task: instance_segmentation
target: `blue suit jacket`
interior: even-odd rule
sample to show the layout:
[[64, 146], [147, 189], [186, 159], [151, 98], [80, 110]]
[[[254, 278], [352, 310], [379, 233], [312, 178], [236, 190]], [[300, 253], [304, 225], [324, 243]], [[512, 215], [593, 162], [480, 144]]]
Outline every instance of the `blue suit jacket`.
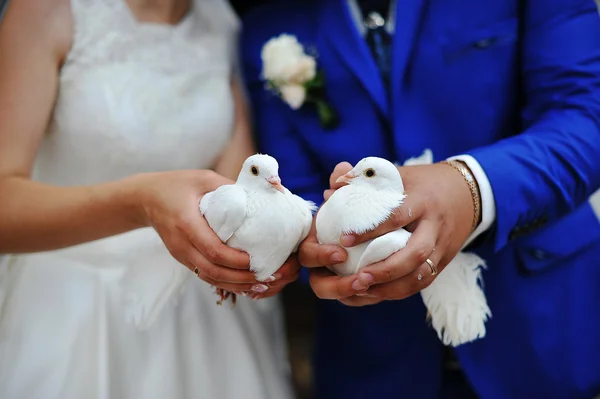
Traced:
[[[368, 155], [402, 161], [431, 147], [436, 160], [465, 153], [476, 157], [490, 180], [497, 206], [497, 219], [477, 253], [488, 260], [489, 270], [484, 273], [486, 294], [493, 313], [486, 338], [457, 349], [461, 365], [477, 393], [484, 398], [589, 398], [600, 392], [600, 225], [586, 200], [600, 185], [600, 20], [593, 0], [398, 0], [390, 100], [386, 95], [370, 52], [354, 26], [344, 0], [310, 1], [286, 1], [258, 9], [246, 18], [242, 42], [244, 72], [253, 103], [260, 150], [278, 158], [283, 184], [296, 193], [320, 203], [334, 165], [343, 160], [353, 163]], [[425, 309], [418, 295], [405, 300], [356, 309], [328, 301], [319, 301], [315, 358], [317, 398], [433, 398], [439, 396], [442, 346], [425, 321]], [[308, 105], [295, 112], [265, 90], [260, 77], [260, 50], [267, 40], [282, 33], [294, 34], [306, 47], [317, 50], [319, 67], [325, 72], [328, 99], [341, 115], [341, 123], [334, 131], [321, 128], [314, 109]]]

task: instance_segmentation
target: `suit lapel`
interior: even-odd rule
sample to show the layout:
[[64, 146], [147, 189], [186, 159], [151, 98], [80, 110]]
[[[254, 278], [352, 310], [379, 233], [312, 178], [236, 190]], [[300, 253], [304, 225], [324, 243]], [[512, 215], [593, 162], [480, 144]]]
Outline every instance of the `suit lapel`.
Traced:
[[350, 13], [346, 0], [326, 0], [322, 6], [324, 9], [321, 15], [320, 30], [324, 36], [329, 47], [343, 62], [359, 80], [364, 88], [377, 105], [379, 110], [387, 117], [389, 107], [385, 89], [376, 64], [372, 57], [367, 44], [357, 29]]
[[403, 79], [406, 73], [412, 51], [420, 26], [423, 14], [428, 0], [399, 0], [396, 2], [395, 23], [395, 30], [393, 40], [392, 70], [391, 85], [392, 97], [394, 104], [398, 105], [402, 102], [399, 97], [401, 93]]

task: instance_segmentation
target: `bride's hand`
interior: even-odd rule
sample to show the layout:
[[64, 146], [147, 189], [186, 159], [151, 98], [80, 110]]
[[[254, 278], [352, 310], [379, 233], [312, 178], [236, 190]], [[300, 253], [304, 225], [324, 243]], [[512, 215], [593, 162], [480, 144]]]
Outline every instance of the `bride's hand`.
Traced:
[[[251, 292], [233, 291], [239, 295], [248, 295], [255, 299], [262, 299], [274, 296], [283, 290], [286, 285], [297, 280], [301, 269], [296, 252], [295, 254], [294, 252], [273, 276], [275, 280], [271, 282], [263, 283], [259, 283]], [[264, 287], [268, 287], [267, 291]]]
[[249, 270], [249, 256], [245, 253], [226, 246], [211, 229], [199, 210], [199, 202], [203, 195], [233, 181], [209, 170], [177, 171], [138, 175], [132, 178], [133, 190], [139, 216], [144, 225], [152, 226], [158, 233], [173, 257], [192, 271], [197, 271], [200, 278], [213, 286], [230, 291], [249, 292], [256, 292], [258, 283], [255, 278], [254, 273]]

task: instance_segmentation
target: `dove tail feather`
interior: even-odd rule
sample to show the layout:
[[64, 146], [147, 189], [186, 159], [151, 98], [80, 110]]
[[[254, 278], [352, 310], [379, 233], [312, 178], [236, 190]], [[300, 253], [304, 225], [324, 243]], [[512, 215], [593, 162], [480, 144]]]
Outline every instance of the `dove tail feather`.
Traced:
[[307, 206], [307, 207], [311, 213], [312, 214], [313, 214], [318, 210], [318, 206], [312, 201], [307, 200], [305, 201]]
[[422, 298], [428, 310], [428, 319], [444, 345], [455, 347], [484, 337], [486, 333], [486, 328], [485, 324], [491, 315], [483, 289], [483, 282], [482, 269], [486, 268], [485, 261], [474, 253], [459, 253], [434, 280], [432, 284], [421, 291]]

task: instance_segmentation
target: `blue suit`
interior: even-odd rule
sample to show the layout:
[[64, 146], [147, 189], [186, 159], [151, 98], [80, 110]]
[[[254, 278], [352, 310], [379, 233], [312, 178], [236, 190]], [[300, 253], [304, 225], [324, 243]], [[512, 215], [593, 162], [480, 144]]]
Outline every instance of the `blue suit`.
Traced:
[[[285, 1], [257, 9], [246, 17], [241, 45], [245, 77], [253, 105], [260, 150], [278, 158], [283, 182], [293, 192], [320, 203], [332, 170], [339, 161], [355, 162], [368, 155], [400, 161], [419, 155], [426, 148], [432, 149], [436, 161], [458, 154], [472, 154], [487, 174], [496, 200], [496, 221], [475, 251], [488, 261], [485, 290], [493, 315], [485, 339], [456, 348], [460, 364], [477, 394], [483, 398], [590, 398], [600, 391], [600, 224], [586, 199], [600, 186], [600, 20], [593, 0], [398, 0], [393, 50], [393, 69], [389, 99], [367, 46], [354, 25], [344, 0], [308, 1]], [[434, 398], [442, 396], [441, 368], [443, 348], [432, 329], [425, 322], [426, 311], [418, 295], [408, 299], [362, 308], [351, 308], [332, 301], [319, 301], [315, 351], [316, 393], [317, 398]], [[296, 112], [265, 90], [260, 77], [260, 51], [265, 42], [282, 33], [294, 34], [306, 47], [317, 50], [319, 68], [325, 72], [327, 98], [340, 115], [341, 123], [333, 130], [322, 129], [313, 107], [307, 105]]]

